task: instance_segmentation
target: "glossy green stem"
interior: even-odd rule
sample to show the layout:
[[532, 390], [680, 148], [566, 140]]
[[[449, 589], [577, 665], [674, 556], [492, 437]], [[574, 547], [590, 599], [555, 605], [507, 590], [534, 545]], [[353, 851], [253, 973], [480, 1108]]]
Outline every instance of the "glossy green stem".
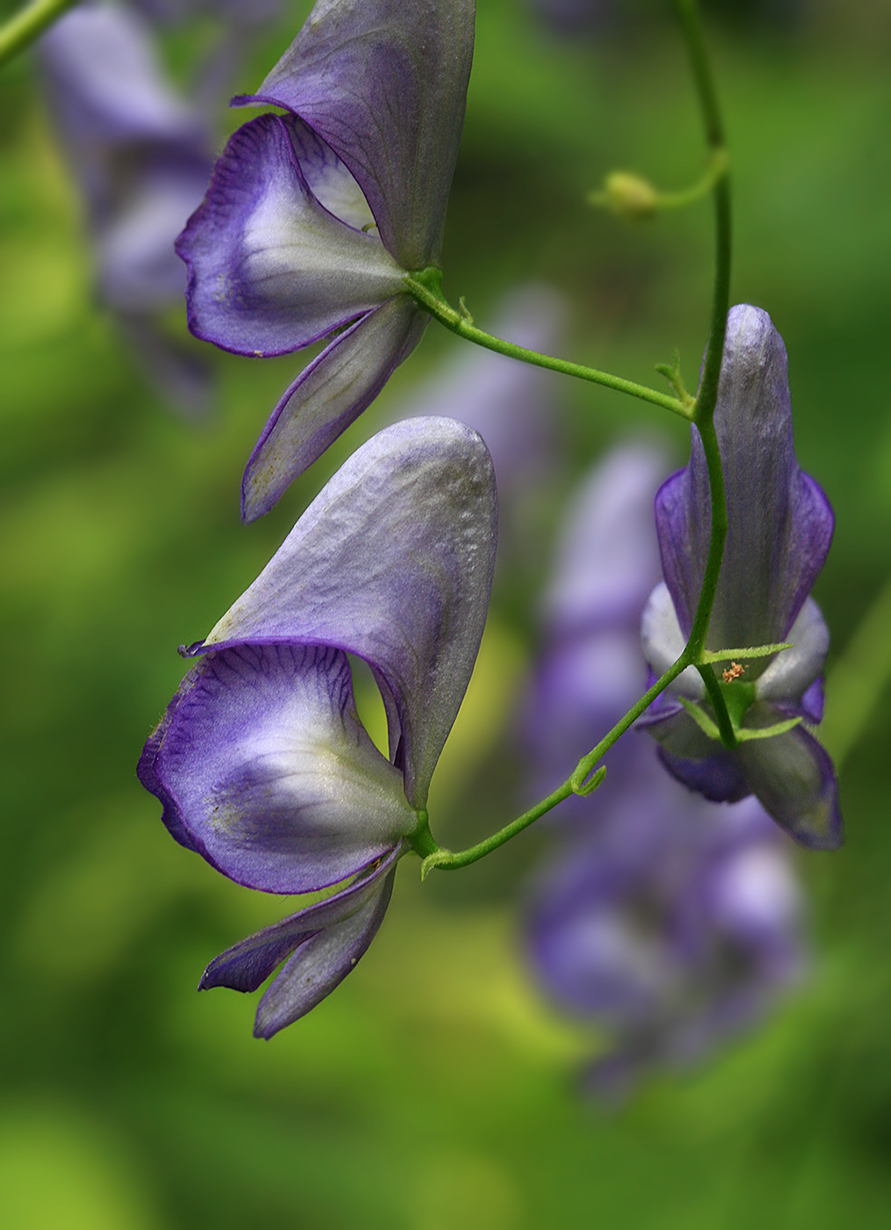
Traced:
[[[487, 839], [457, 854], [440, 848], [425, 856], [422, 875], [433, 868], [456, 869], [477, 861], [512, 838], [573, 793], [587, 793], [586, 781], [600, 759], [671, 683], [689, 666], [702, 667], [711, 613], [714, 605], [727, 533], [726, 490], [714, 421], [729, 306], [732, 250], [731, 203], [723, 127], [695, 0], [674, 0], [691, 64], [709, 152], [723, 169], [713, 185], [715, 214], [716, 260], [710, 335], [698, 394], [694, 402], [669, 397], [612, 376], [534, 354], [479, 332], [468, 318], [450, 307], [442, 297], [439, 270], [424, 271], [420, 278], [408, 278], [409, 289], [427, 309], [453, 331], [498, 352], [616, 388], [672, 410], [695, 423], [702, 439], [710, 485], [711, 509], [710, 542], [699, 600], [687, 644], [679, 658], [592, 751], [579, 762], [571, 776], [550, 796]], [[736, 739], [723, 695], [710, 664], [711, 681], [703, 677], [715, 708], [718, 727], [726, 746], [735, 746]], [[602, 778], [602, 768], [595, 777], [597, 785]]]
[[0, 64], [9, 60], [32, 43], [50, 25], [75, 3], [75, 0], [31, 0], [33, 2], [0, 26]]
[[452, 332], [465, 339], [495, 352], [526, 363], [565, 374], [607, 387], [669, 410], [689, 420], [692, 414], [692, 403], [686, 404], [676, 397], [599, 370], [536, 352], [498, 338], [477, 328], [469, 317], [452, 307], [443, 296], [441, 290], [441, 271], [431, 268], [409, 276], [405, 280], [406, 288], [427, 311]]

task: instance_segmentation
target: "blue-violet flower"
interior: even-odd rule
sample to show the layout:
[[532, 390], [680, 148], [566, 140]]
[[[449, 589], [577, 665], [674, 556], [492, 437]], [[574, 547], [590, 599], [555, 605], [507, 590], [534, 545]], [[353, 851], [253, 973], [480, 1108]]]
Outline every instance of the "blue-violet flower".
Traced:
[[[174, 837], [237, 883], [276, 894], [301, 894], [354, 879], [335, 894], [244, 941], [211, 962], [200, 984], [254, 991], [283, 960], [285, 966], [260, 1000], [255, 1033], [266, 1038], [311, 1009], [343, 979], [371, 942], [386, 909], [397, 864], [426, 804], [429, 781], [468, 684], [485, 623], [497, 536], [494, 476], [488, 452], [477, 434], [453, 420], [428, 418], [399, 423], [377, 434], [351, 457], [308, 508], [270, 563], [192, 654], [201, 654], [142, 752], [139, 779], [164, 805], [163, 820]], [[367, 662], [381, 691], [389, 724], [390, 760], [377, 751], [355, 712], [348, 652]]]
[[[661, 770], [653, 742], [631, 731], [605, 757], [608, 775], [593, 797], [567, 799], [555, 812], [560, 841], [536, 874], [523, 920], [527, 953], [538, 984], [556, 1006], [605, 1030], [604, 1049], [586, 1069], [586, 1087], [602, 1099], [619, 1100], [648, 1068], [698, 1060], [728, 1035], [751, 1025], [803, 970], [805, 951], [801, 929], [802, 898], [789, 857], [789, 843], [754, 798], [732, 806], [712, 804], [691, 794]], [[639, 641], [640, 615], [659, 568], [651, 500], [666, 465], [657, 447], [630, 443], [610, 453], [589, 475], [572, 504], [557, 545], [556, 564], [545, 602], [543, 652], [535, 673], [528, 712], [528, 763], [537, 797], [554, 787], [642, 693], [646, 672]]]
[[636, 743], [637, 766], [625, 765], [620, 790], [612, 794], [605, 809], [592, 806], [587, 829], [579, 831], [542, 870], [532, 890], [525, 921], [528, 954], [538, 982], [553, 1003], [578, 1019], [598, 1024], [607, 1034], [605, 1049], [586, 1069], [586, 1083], [591, 1092], [607, 1100], [619, 1100], [647, 1069], [699, 1062], [722, 1041], [758, 1023], [781, 992], [798, 982], [806, 968], [802, 894], [789, 858], [788, 843], [754, 797], [732, 805], [716, 805], [692, 795], [667, 777]]
[[319, 0], [296, 39], [253, 96], [236, 97], [235, 104], [268, 103], [285, 109], [286, 115], [263, 114], [236, 132], [218, 161], [205, 200], [181, 235], [177, 249], [189, 266], [189, 319], [194, 334], [232, 352], [261, 357], [295, 351], [337, 332], [282, 396], [249, 459], [242, 486], [242, 514], [248, 522], [268, 511], [291, 482], [372, 402], [392, 373], [419, 342], [428, 318], [405, 288], [405, 275], [439, 263], [447, 200], [456, 161], [472, 55], [474, 0], [433, 0], [405, 5], [392, 0]]
[[[751, 734], [796, 719], [814, 725], [823, 717], [822, 671], [829, 641], [827, 626], [809, 592], [826, 559], [833, 531], [833, 512], [820, 486], [799, 468], [794, 453], [786, 350], [767, 313], [743, 304], [730, 310], [715, 420], [726, 487], [729, 529], [706, 648], [716, 650], [792, 642], [792, 649], [728, 666], [720, 685], [742, 719], [742, 741], [729, 751], [708, 733], [708, 725], [684, 707], [683, 700], [713, 718], [701, 676], [690, 667], [652, 707], [642, 721], [659, 743], [661, 759], [677, 779], [713, 800], [736, 801], [753, 792], [776, 821], [800, 842], [813, 848], [832, 849], [841, 844], [842, 830], [834, 768], [827, 752], [801, 723], [764, 739]], [[691, 627], [704, 573], [710, 535], [710, 507], [706, 460], [695, 426], [690, 464], [667, 481], [656, 496], [656, 521], [665, 579], [652, 593], [642, 620], [643, 649], [652, 669], [659, 675], [679, 656]]]

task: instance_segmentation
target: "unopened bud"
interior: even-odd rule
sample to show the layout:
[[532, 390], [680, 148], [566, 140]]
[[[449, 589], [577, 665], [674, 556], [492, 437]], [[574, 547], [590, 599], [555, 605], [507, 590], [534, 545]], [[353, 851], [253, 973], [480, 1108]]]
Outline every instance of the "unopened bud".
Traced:
[[592, 203], [606, 206], [618, 215], [628, 220], [637, 221], [651, 218], [657, 213], [659, 206], [659, 198], [656, 191], [650, 183], [638, 175], [628, 172], [615, 171], [608, 175], [604, 183], [603, 191], [591, 195], [590, 199]]

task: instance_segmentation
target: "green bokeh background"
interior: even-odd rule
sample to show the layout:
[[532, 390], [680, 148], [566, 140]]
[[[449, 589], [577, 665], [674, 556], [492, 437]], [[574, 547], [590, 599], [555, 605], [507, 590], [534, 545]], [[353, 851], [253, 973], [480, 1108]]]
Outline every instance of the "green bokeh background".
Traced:
[[[383, 930], [353, 976], [311, 1015], [266, 1045], [250, 1038], [253, 998], [193, 992], [202, 968], [218, 951], [294, 906], [235, 887], [172, 841], [133, 773], [141, 746], [183, 674], [175, 646], [201, 638], [265, 562], [325, 477], [460, 345], [435, 327], [377, 404], [259, 525], [240, 526], [236, 494], [243, 465], [266, 414], [302, 360], [251, 361], [215, 353], [215, 415], [198, 427], [179, 420], [139, 371], [105, 312], [93, 303], [78, 204], [48, 130], [28, 55], [0, 72], [0, 322], [2, 449], [3, 780], [0, 1059], [0, 1225], [26, 1229], [147, 1230], [239, 1226], [491, 1230], [586, 1225], [675, 1228], [888, 1226], [891, 1126], [887, 675], [891, 664], [884, 618], [865, 647], [852, 640], [886, 584], [891, 523], [891, 418], [888, 401], [891, 12], [885, 2], [803, 3], [799, 26], [781, 26], [741, 5], [712, 5], [709, 25], [733, 151], [737, 244], [734, 297], [767, 307], [788, 345], [799, 459], [829, 491], [838, 516], [836, 542], [816, 592], [833, 630], [826, 741], [846, 754], [841, 781], [848, 845], [835, 856], [801, 856], [817, 955], [812, 980], [761, 1029], [690, 1074], [657, 1076], [622, 1110], [605, 1113], [578, 1098], [574, 1073], [598, 1039], [552, 1014], [527, 982], [518, 944], [515, 912], [525, 870], [546, 851], [546, 838], [529, 834], [483, 865], [421, 885], [406, 862]], [[446, 242], [446, 288], [486, 324], [501, 293], [530, 276], [561, 287], [573, 305], [563, 353], [644, 382], [679, 347], [689, 383], [695, 376], [708, 322], [711, 234], [707, 204], [636, 230], [586, 208], [583, 195], [613, 166], [637, 168], [672, 190], [700, 175], [702, 145], [682, 48], [657, 4], [629, 5], [627, 18], [594, 38], [550, 39], [518, 0], [479, 0], [477, 54]], [[534, 581], [546, 574], [545, 552], [525, 561], [523, 585], [502, 579], [477, 675], [439, 772], [433, 826], [445, 844], [474, 840], [511, 817], [516, 800], [505, 741], [530, 656]], [[553, 378], [567, 476], [582, 472], [612, 438], [659, 429], [682, 460], [685, 429], [653, 409]], [[292, 4], [232, 88], [251, 88], [287, 43], [309, 6]], [[182, 75], [210, 32], [203, 23], [167, 37], [169, 63]], [[542, 543], [560, 518], [558, 495], [543, 512]], [[849, 687], [830, 679], [848, 651]]]

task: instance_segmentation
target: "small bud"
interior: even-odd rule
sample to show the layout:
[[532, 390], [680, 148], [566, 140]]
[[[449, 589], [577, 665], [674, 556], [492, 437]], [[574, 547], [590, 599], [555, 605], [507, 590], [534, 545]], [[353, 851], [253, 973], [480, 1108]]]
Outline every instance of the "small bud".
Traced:
[[603, 191], [591, 194], [590, 199], [591, 203], [608, 207], [619, 216], [631, 221], [638, 221], [651, 218], [657, 213], [659, 206], [658, 194], [651, 184], [638, 175], [628, 172], [615, 171], [606, 177]]

